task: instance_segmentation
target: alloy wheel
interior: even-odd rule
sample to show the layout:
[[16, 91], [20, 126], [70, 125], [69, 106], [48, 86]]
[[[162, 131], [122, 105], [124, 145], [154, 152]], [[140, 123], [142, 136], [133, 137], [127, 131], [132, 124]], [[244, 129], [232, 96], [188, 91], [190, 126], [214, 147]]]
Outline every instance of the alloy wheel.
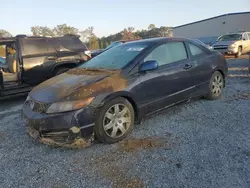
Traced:
[[216, 75], [213, 80], [212, 85], [212, 91], [214, 95], [219, 96], [220, 96], [220, 95], [222, 91], [223, 85], [223, 80], [221, 76], [217, 75]]
[[109, 137], [113, 138], [117, 138], [123, 136], [127, 131], [131, 125], [131, 113], [128, 107], [123, 104], [115, 104], [109, 108], [106, 112], [103, 119], [103, 127], [105, 132]]

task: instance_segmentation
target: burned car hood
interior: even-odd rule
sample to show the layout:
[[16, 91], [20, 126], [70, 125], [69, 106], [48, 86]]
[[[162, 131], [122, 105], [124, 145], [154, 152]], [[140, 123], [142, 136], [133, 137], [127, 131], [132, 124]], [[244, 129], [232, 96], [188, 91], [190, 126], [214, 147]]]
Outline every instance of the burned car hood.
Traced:
[[95, 96], [102, 92], [110, 92], [116, 90], [123, 89], [126, 84], [125, 80], [120, 76], [120, 71], [95, 70], [89, 70], [79, 68], [75, 68], [68, 71], [68, 72], [61, 74], [46, 81], [37, 86], [30, 92], [29, 96], [36, 101], [46, 103], [51, 103], [68, 100], [77, 100], [92, 96]]

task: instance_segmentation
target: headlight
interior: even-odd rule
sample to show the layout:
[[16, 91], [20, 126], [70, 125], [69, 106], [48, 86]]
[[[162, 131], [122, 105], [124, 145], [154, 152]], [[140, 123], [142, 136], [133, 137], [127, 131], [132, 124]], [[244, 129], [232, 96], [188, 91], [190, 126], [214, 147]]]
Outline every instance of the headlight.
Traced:
[[91, 98], [83, 99], [84, 100], [69, 101], [53, 103], [47, 110], [47, 113], [54, 113], [65, 112], [79, 109], [84, 107], [88, 105], [93, 101], [94, 97], [89, 97]]
[[91, 58], [91, 51], [87, 50], [89, 51], [85, 51], [85, 54]]
[[25, 101], [26, 102], [30, 100], [30, 96], [28, 95]]
[[234, 47], [238, 46], [235, 44], [231, 44], [230, 47], [234, 48]]

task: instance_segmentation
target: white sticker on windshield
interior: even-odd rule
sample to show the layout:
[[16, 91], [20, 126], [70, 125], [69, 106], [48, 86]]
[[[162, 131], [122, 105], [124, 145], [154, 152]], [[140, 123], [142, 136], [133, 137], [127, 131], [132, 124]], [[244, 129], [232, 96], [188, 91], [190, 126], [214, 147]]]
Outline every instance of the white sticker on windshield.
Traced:
[[133, 47], [126, 50], [129, 51], [137, 51], [138, 52], [144, 49], [145, 48], [139, 47]]

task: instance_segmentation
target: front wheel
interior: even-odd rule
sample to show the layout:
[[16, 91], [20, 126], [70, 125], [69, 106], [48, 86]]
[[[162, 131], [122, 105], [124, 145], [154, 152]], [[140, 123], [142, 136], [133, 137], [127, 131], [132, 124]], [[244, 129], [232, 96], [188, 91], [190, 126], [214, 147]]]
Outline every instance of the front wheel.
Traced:
[[215, 71], [217, 72], [214, 72], [210, 80], [209, 89], [209, 91], [206, 97], [207, 99], [211, 100], [215, 100], [221, 97], [223, 88], [224, 86], [224, 79], [222, 75], [219, 71]]
[[112, 100], [106, 103], [100, 110], [97, 117], [94, 128], [95, 135], [97, 139], [98, 140], [104, 143], [114, 143], [118, 142], [122, 140], [132, 131], [134, 123], [134, 118], [135, 116], [133, 107], [129, 101], [124, 98], [119, 97]]
[[235, 57], [238, 58], [242, 55], [242, 47], [239, 47], [238, 50], [237, 55], [236, 53]]

